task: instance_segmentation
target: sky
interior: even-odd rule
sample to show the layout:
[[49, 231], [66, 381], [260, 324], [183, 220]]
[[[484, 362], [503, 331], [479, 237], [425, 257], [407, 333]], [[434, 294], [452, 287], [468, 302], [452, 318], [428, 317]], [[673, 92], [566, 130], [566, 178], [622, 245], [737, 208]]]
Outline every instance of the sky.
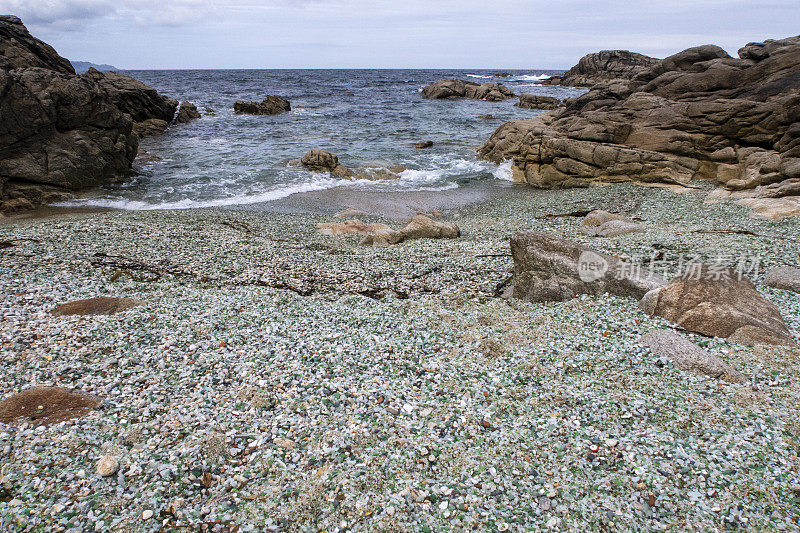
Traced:
[[19, 15], [32, 34], [52, 45], [67, 59], [106, 63], [132, 69], [207, 68], [474, 68], [567, 69], [586, 53], [604, 49], [627, 49], [662, 58], [697, 44], [719, 44], [734, 56], [737, 49], [749, 42], [800, 34], [800, 0], [665, 0], [661, 1], [581, 0], [183, 0], [0, 0], [0, 13]]

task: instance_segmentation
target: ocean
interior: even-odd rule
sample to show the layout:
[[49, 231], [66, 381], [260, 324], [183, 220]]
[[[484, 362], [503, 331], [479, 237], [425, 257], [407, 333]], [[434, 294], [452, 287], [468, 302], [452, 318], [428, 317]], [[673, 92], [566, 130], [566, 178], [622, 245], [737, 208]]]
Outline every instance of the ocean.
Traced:
[[[164, 135], [142, 139], [140, 146], [156, 160], [134, 165], [139, 174], [127, 181], [89, 192], [62, 205], [105, 207], [136, 210], [235, 206], [268, 207], [272, 202], [301, 193], [330, 190], [396, 194], [419, 191], [442, 192], [480, 183], [510, 181], [510, 164], [496, 165], [476, 159], [475, 150], [505, 121], [536, 116], [540, 111], [516, 108], [517, 97], [503, 102], [487, 102], [468, 99], [426, 100], [420, 94], [422, 87], [443, 78], [458, 78], [480, 82], [501, 82], [518, 94], [527, 92], [564, 98], [580, 95], [585, 89], [540, 85], [540, 81], [561, 71], [533, 70], [520, 71], [476, 70], [175, 70], [167, 71], [122, 71], [171, 97], [193, 102], [205, 116], [188, 124], [173, 125]], [[397, 179], [373, 179], [337, 180], [289, 163], [315, 147], [338, 154], [340, 162], [362, 175], [380, 174], [382, 168], [402, 166]], [[235, 115], [232, 108], [236, 100], [259, 101], [269, 94], [277, 94], [291, 101], [292, 112], [273, 116]], [[417, 149], [411, 144], [424, 140], [434, 141], [433, 148]], [[206, 115], [205, 107], [214, 109], [215, 115]], [[490, 114], [491, 120], [477, 117]]]

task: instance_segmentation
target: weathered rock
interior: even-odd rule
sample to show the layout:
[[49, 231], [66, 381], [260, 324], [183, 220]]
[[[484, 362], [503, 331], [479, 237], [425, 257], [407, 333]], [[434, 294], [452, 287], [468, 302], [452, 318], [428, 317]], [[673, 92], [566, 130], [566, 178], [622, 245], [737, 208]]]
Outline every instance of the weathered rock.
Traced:
[[388, 226], [380, 223], [365, 223], [358, 219], [351, 219], [341, 223], [337, 222], [321, 223], [317, 223], [318, 232], [323, 235], [336, 236], [352, 234], [372, 234], [380, 231], [392, 229]]
[[8, 397], [0, 401], [0, 422], [10, 424], [18, 421], [33, 423], [39, 425], [49, 425], [84, 416], [99, 406], [101, 402], [95, 397], [79, 391], [58, 387], [35, 386]]
[[452, 238], [456, 238], [460, 236], [460, 230], [456, 224], [444, 222], [436, 221], [425, 215], [419, 214], [410, 219], [406, 225], [399, 230], [394, 230], [390, 228], [382, 228], [368, 234], [360, 243], [361, 245], [382, 246], [398, 244], [406, 240], [427, 238], [431, 239]]
[[774, 267], [768, 270], [765, 277], [765, 284], [771, 287], [800, 293], [800, 268], [785, 266]]
[[339, 163], [338, 156], [327, 151], [316, 149], [312, 149], [304, 155], [300, 161], [303, 166], [309, 170], [313, 171], [322, 172], [326, 171], [331, 173], [332, 177], [339, 179], [345, 179], [352, 178], [354, 174], [350, 169]]
[[524, 93], [519, 96], [519, 102], [515, 106], [526, 109], [531, 109], [552, 110], [556, 109], [561, 105], [561, 101], [557, 98], [553, 97]]
[[596, 226], [583, 226], [581, 229], [582, 233], [593, 236], [604, 237], [612, 237], [635, 233], [644, 232], [644, 227], [634, 222], [622, 220], [610, 220]]
[[277, 95], [268, 95], [262, 102], [254, 102], [236, 101], [234, 104], [234, 112], [238, 114], [267, 115], [274, 115], [284, 113], [291, 110], [290, 102]]
[[687, 330], [712, 337], [731, 338], [740, 343], [790, 344], [794, 341], [777, 307], [761, 295], [750, 280], [731, 269], [707, 265], [700, 265], [696, 268], [689, 269], [671, 281], [667, 286], [653, 291], [645, 295], [640, 302], [640, 308], [648, 314], [665, 318]]
[[599, 226], [610, 221], [615, 221], [632, 222], [632, 220], [622, 215], [602, 210], [593, 210], [585, 216], [582, 222], [583, 226], [592, 227]]
[[649, 332], [639, 339], [639, 343], [649, 348], [653, 355], [671, 360], [678, 369], [689, 372], [703, 375], [735, 383], [741, 383], [747, 380], [744, 376], [720, 358], [704, 350], [673, 331], [662, 329]]
[[197, 109], [195, 105], [187, 101], [185, 101], [180, 104], [177, 115], [175, 119], [175, 123], [187, 123], [193, 120], [201, 118], [201, 115]]
[[469, 98], [481, 100], [496, 101], [502, 101], [514, 96], [513, 92], [505, 86], [499, 83], [478, 84], [473, 82], [456, 79], [443, 79], [423, 88], [422, 91], [422, 96], [429, 99], [460, 98]]
[[124, 311], [145, 304], [140, 300], [130, 298], [108, 297], [96, 297], [88, 299], [69, 302], [56, 306], [50, 313], [56, 316], [81, 315], [109, 315]]
[[573, 67], [562, 76], [555, 76], [542, 81], [542, 85], [557, 85], [589, 87], [601, 82], [613, 80], [629, 80], [644, 71], [656, 65], [659, 61], [658, 59], [625, 50], [605, 50], [599, 52], [588, 54], [579, 60], [578, 64]]
[[531, 119], [509, 122], [500, 127], [479, 150], [480, 157], [496, 162], [511, 159], [517, 173], [533, 186], [556, 188], [625, 181], [686, 184], [695, 179], [707, 179], [732, 190], [759, 189], [764, 196], [775, 198], [798, 193], [795, 179], [800, 178], [800, 96], [796, 82], [800, 75], [800, 37], [745, 46], [739, 59], [730, 58], [722, 49], [712, 46], [696, 47], [662, 60], [628, 81], [614, 81], [596, 85], [587, 93], [566, 103], [566, 107]]
[[493, 115], [489, 114], [484, 114], [476, 116], [476, 118], [484, 120], [490, 120], [494, 118]]
[[433, 141], [427, 140], [425, 141], [421, 141], [413, 144], [413, 148], [423, 149], [432, 147], [434, 145]]
[[108, 101], [103, 91], [95, 84], [80, 77], [41, 68], [29, 68], [10, 71], [0, 70], [0, 159], [0, 175], [11, 184], [41, 184], [61, 188], [66, 192], [118, 180], [128, 175], [131, 163], [136, 154], [138, 140], [132, 132], [132, 120]]
[[134, 123], [132, 130], [140, 139], [149, 136], [155, 136], [163, 134], [165, 132], [169, 125], [167, 121], [153, 118], [154, 119], [149, 119], [139, 122]]
[[38, 67], [69, 75], [74, 75], [75, 71], [71, 63], [66, 59], [60, 56], [51, 46], [32, 36], [19, 18], [11, 15], [0, 16], [0, 69], [9, 70], [23, 68]]
[[116, 72], [101, 72], [91, 67], [82, 77], [99, 85], [106, 95], [108, 100], [124, 113], [130, 115], [134, 122], [140, 122], [150, 119], [159, 119], [171, 124], [178, 106], [178, 101], [163, 95], [159, 94], [157, 90], [129, 76]]
[[619, 296], [641, 298], [649, 291], [666, 285], [666, 281], [658, 275], [649, 272], [636, 265], [622, 261], [572, 241], [539, 232], [520, 232], [511, 236], [511, 250], [514, 263], [513, 297], [535, 302], [567, 300], [581, 294], [599, 295], [607, 293]]

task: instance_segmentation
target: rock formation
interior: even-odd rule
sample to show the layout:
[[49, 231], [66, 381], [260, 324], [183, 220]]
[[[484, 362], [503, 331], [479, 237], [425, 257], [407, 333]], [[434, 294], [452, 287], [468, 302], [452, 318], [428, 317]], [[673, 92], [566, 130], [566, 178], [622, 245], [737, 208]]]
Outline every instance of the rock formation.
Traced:
[[136, 124], [150, 120], [150, 125], [145, 131], [154, 131], [155, 124], [163, 124], [153, 122], [153, 120], [163, 121], [164, 128], [172, 122], [178, 107], [178, 101], [160, 94], [153, 88], [131, 77], [115, 72], [101, 72], [91, 67], [82, 77], [94, 82], [102, 88], [110, 102], [114, 104], [119, 110], [131, 116]]
[[561, 105], [561, 101], [557, 98], [553, 97], [524, 93], [519, 96], [519, 102], [515, 106], [526, 109], [556, 110]]
[[267, 115], [274, 115], [284, 113], [291, 110], [290, 102], [277, 95], [268, 95], [262, 102], [247, 102], [239, 100], [234, 103], [234, 112], [238, 114]]
[[579, 60], [578, 64], [573, 67], [562, 76], [555, 76], [542, 81], [542, 85], [562, 85], [567, 86], [590, 87], [598, 83], [614, 80], [629, 80], [658, 63], [658, 59], [625, 50], [606, 50], [589, 54]]
[[710, 265], [698, 265], [697, 268], [688, 269], [665, 287], [648, 292], [641, 300], [640, 307], [648, 314], [665, 318], [687, 330], [712, 337], [718, 337], [745, 344], [793, 344], [793, 339], [777, 307], [761, 295], [750, 280], [731, 269], [720, 268]]
[[800, 293], [800, 268], [785, 266], [778, 266], [768, 270], [765, 277], [765, 284], [771, 287]]
[[195, 105], [190, 102], [185, 101], [180, 104], [177, 115], [175, 118], [175, 123], [187, 123], [193, 120], [201, 118], [201, 115], [197, 109]]
[[353, 172], [339, 162], [338, 156], [326, 151], [317, 149], [313, 149], [306, 153], [301, 160], [301, 164], [309, 170], [320, 172], [329, 172], [332, 177], [339, 179], [347, 179], [353, 177]]
[[18, 17], [0, 16], [0, 171], [0, 212], [26, 209], [69, 198], [74, 191], [124, 179], [131, 173], [131, 164], [137, 153], [138, 137], [134, 130], [134, 122], [145, 125], [136, 129], [163, 130], [173, 118], [178, 103], [142, 83], [118, 73], [101, 73], [93, 69], [80, 76], [76, 75], [72, 65], [50, 46], [31, 36]]
[[678, 369], [689, 372], [703, 375], [735, 383], [741, 383], [746, 381], [743, 375], [720, 358], [704, 350], [673, 331], [662, 329], [652, 331], [640, 338], [639, 343], [648, 347], [655, 356], [665, 358], [673, 362]]
[[599, 295], [607, 293], [619, 296], [640, 298], [653, 289], [667, 285], [664, 279], [639, 267], [599, 252], [575, 242], [543, 233], [529, 231], [513, 234], [510, 241], [514, 267], [512, 297], [534, 302], [567, 300], [581, 294]]
[[387, 229], [383, 229], [367, 234], [365, 238], [360, 242], [361, 245], [380, 246], [384, 246], [398, 244], [407, 240], [420, 239], [427, 239], [458, 238], [461, 234], [460, 229], [455, 223], [442, 222], [434, 220], [427, 216], [422, 214], [418, 214], [410, 219], [404, 227], [399, 230]]
[[60, 56], [51, 46], [32, 36], [19, 18], [11, 15], [0, 16], [0, 69], [7, 70], [22, 68], [38, 67], [69, 75], [74, 75], [75, 71], [71, 63], [66, 59]]
[[515, 174], [531, 185], [542, 187], [570, 187], [609, 182], [634, 181], [685, 184], [694, 179], [710, 180], [731, 190], [751, 189], [757, 197], [770, 198], [798, 194], [800, 179], [800, 36], [786, 39], [748, 45], [739, 51], [739, 59], [732, 58], [721, 48], [709, 45], [689, 49], [660, 61], [631, 80], [597, 85], [584, 95], [568, 102], [566, 108], [531, 119], [509, 122], [500, 127], [479, 150], [480, 157], [497, 162], [512, 158]]
[[478, 84], [473, 82], [456, 79], [443, 79], [423, 88], [422, 95], [424, 98], [435, 99], [441, 99], [454, 97], [459, 98], [463, 97], [481, 100], [494, 101], [502, 101], [514, 96], [514, 93], [504, 85], [499, 83]]
[[581, 230], [583, 234], [602, 237], [612, 237], [633, 233], [644, 232], [644, 227], [621, 215], [600, 210], [594, 210], [586, 215], [583, 221]]

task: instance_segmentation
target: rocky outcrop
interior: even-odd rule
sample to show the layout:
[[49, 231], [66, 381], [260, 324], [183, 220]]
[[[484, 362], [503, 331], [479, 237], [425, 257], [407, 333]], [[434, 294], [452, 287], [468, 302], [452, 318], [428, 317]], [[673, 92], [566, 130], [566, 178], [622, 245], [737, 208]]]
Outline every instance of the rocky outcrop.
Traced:
[[38, 67], [69, 75], [74, 75], [75, 71], [71, 63], [57, 53], [53, 47], [32, 36], [19, 18], [11, 15], [0, 16], [0, 69], [9, 70], [23, 68]]
[[176, 123], [187, 123], [193, 120], [201, 118], [201, 115], [198, 110], [196, 106], [190, 102], [185, 101], [180, 104], [175, 120]]
[[0, 157], [0, 211], [9, 211], [15, 208], [28, 208], [62, 198], [69, 192], [110, 182], [127, 176], [139, 142], [132, 132], [132, 119], [112, 105], [98, 85], [80, 77], [42, 68], [28, 68], [9, 71], [0, 69]]
[[639, 267], [599, 252], [575, 242], [543, 233], [529, 231], [514, 234], [510, 241], [514, 267], [513, 287], [510, 296], [534, 302], [567, 300], [581, 294], [599, 295], [607, 293], [619, 296], [641, 298], [649, 291], [667, 285], [664, 279]]
[[588, 54], [579, 60], [578, 64], [573, 67], [562, 76], [555, 76], [542, 81], [542, 85], [562, 85], [567, 86], [590, 87], [598, 83], [614, 80], [629, 80], [644, 71], [654, 66], [660, 60], [645, 55], [625, 50], [606, 50]]
[[309, 170], [319, 172], [329, 172], [332, 177], [339, 179], [347, 179], [353, 177], [353, 172], [339, 162], [338, 156], [326, 151], [317, 149], [313, 149], [306, 153], [300, 161], [303, 166]]
[[519, 102], [514, 106], [526, 109], [555, 110], [561, 105], [561, 101], [557, 98], [553, 97], [524, 93], [519, 96]]
[[277, 95], [268, 95], [262, 102], [247, 102], [239, 100], [234, 103], [234, 112], [238, 114], [265, 115], [274, 115], [284, 113], [291, 110], [290, 102]]
[[101, 87], [110, 102], [114, 104], [119, 110], [131, 116], [135, 123], [139, 123], [153, 119], [163, 121], [168, 125], [173, 121], [178, 107], [178, 102], [172, 98], [159, 94], [157, 90], [131, 77], [115, 72], [101, 72], [91, 67], [82, 77], [92, 81]]
[[761, 295], [750, 280], [731, 269], [721, 268], [711, 265], [698, 265], [675, 278], [665, 287], [648, 292], [641, 300], [640, 307], [648, 314], [665, 318], [687, 330], [711, 337], [724, 338], [744, 344], [793, 344], [793, 339], [777, 307]]
[[774, 267], [768, 270], [765, 277], [765, 284], [771, 287], [779, 289], [792, 291], [800, 294], [800, 268], [785, 266]]
[[444, 79], [422, 88], [422, 97], [430, 99], [459, 98], [468, 98], [491, 101], [502, 101], [514, 96], [514, 93], [504, 85], [499, 83], [478, 84], [473, 82], [456, 79]]
[[720, 358], [704, 350], [673, 331], [664, 329], [651, 331], [639, 339], [639, 343], [648, 347], [653, 355], [670, 360], [678, 369], [692, 373], [703, 375], [735, 383], [741, 383], [746, 381], [743, 375]]
[[512, 158], [515, 173], [531, 185], [542, 187], [572, 187], [600, 183], [628, 181], [686, 184], [695, 178], [709, 180], [732, 190], [754, 189], [758, 195], [773, 198], [797, 193], [795, 182], [800, 176], [800, 36], [787, 39], [747, 45], [739, 53], [739, 58], [732, 58], [720, 47], [706, 46], [692, 48], [665, 59], [627, 81], [597, 85], [584, 95], [568, 102], [566, 108], [531, 119], [510, 122], [500, 127], [479, 150], [480, 157], [498, 162]]
[[28, 209], [70, 197], [72, 192], [128, 178], [138, 147], [137, 131], [162, 131], [174, 117], [177, 102], [161, 95], [157, 91], [134, 79], [117, 73], [101, 73], [93, 69], [81, 76], [76, 75], [72, 65], [50, 46], [31, 36], [18, 18], [4, 15], [0, 19], [0, 161], [0, 212]]

